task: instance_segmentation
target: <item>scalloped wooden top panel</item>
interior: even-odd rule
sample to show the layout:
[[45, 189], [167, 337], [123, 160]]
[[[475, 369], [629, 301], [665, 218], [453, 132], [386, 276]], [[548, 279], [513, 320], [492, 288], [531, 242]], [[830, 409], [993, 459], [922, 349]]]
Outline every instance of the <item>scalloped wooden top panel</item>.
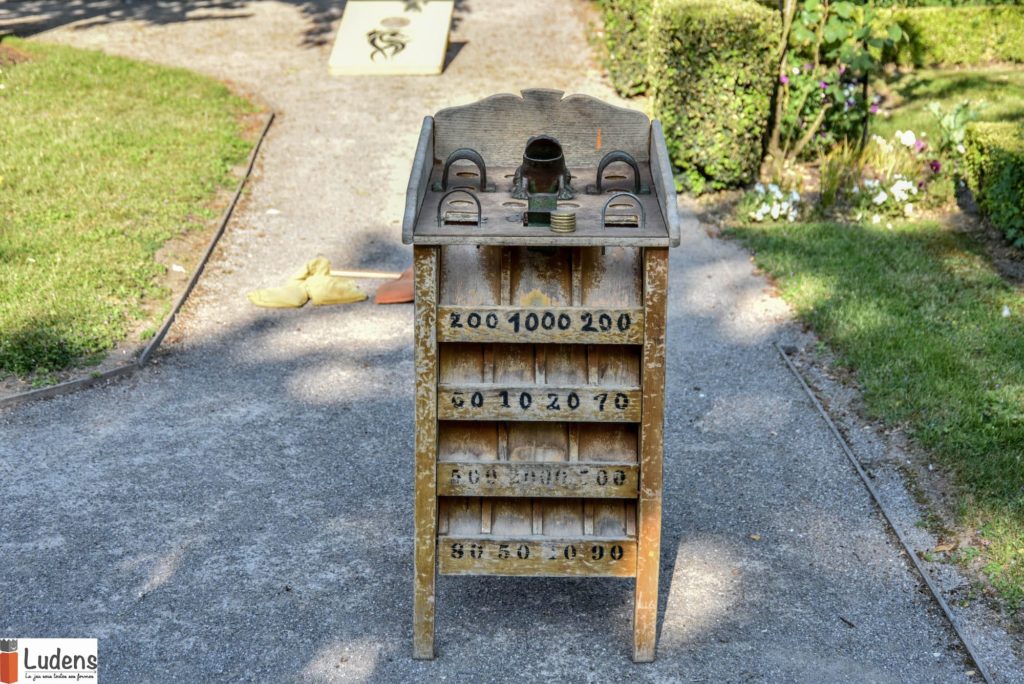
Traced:
[[569, 168], [596, 167], [606, 153], [617, 149], [631, 153], [640, 163], [649, 162], [650, 119], [641, 112], [610, 105], [587, 95], [572, 95], [563, 98], [563, 91], [542, 89], [522, 90], [522, 95], [498, 94], [468, 105], [441, 110], [434, 117], [434, 159], [443, 162], [454, 149], [469, 147], [479, 151], [488, 167], [519, 166], [528, 138], [542, 134], [553, 135], [561, 144]]

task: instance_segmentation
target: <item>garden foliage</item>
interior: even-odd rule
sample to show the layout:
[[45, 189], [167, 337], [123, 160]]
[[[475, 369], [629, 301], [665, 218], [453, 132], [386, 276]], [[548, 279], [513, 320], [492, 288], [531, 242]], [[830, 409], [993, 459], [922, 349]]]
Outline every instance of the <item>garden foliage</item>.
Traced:
[[924, 7], [893, 9], [893, 17], [908, 36], [908, 40], [892, 49], [886, 57], [903, 65], [923, 66], [934, 65], [975, 65], [993, 62], [1024, 62], [1024, 6], [961, 7]]
[[647, 88], [647, 42], [650, 17], [653, 0], [599, 0], [604, 26], [605, 65], [612, 83], [619, 94], [628, 97], [643, 94]]
[[650, 20], [649, 75], [653, 114], [662, 121], [672, 162], [678, 171], [678, 184], [695, 193], [739, 185], [752, 179], [760, 163], [777, 68], [777, 50], [781, 28], [779, 13], [747, 0], [666, 0], [656, 3]]
[[964, 175], [981, 209], [1015, 246], [1024, 248], [1024, 126], [1014, 123], [975, 123], [968, 126], [964, 142]]

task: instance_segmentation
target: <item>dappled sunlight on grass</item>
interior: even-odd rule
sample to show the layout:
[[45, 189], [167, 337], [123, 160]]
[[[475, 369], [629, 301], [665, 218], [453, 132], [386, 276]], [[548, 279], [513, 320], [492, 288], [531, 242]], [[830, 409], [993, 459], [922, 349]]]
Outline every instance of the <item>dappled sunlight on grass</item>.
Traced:
[[964, 510], [964, 521], [982, 528], [990, 544], [990, 570], [1009, 598], [1021, 598], [1020, 587], [1024, 585], [1024, 568], [1012, 554], [1024, 550], [1024, 315], [1024, 293], [1003, 280], [965, 237], [933, 222], [897, 224], [890, 230], [880, 227], [823, 223], [736, 227], [732, 232], [755, 250], [757, 263], [775, 278], [783, 295], [835, 350], [841, 364], [854, 370], [870, 413], [893, 424], [904, 424], [917, 441], [936, 452], [958, 475], [975, 502]]

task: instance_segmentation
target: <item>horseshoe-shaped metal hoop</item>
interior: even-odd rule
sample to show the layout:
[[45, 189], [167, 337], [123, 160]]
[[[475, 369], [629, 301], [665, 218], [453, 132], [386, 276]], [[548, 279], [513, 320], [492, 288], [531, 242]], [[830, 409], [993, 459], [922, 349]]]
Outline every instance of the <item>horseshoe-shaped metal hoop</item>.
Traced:
[[477, 210], [477, 228], [481, 227], [483, 220], [481, 204], [478, 197], [467, 189], [463, 188], [456, 188], [443, 195], [439, 201], [437, 208], [437, 225], [441, 228], [444, 224], [444, 220], [442, 216], [442, 210], [448, 198], [455, 194], [461, 193], [470, 196], [476, 204]]
[[645, 210], [638, 196], [632, 193], [626, 192], [619, 192], [610, 196], [601, 211], [601, 225], [603, 230], [606, 226], [606, 213], [608, 208], [615, 199], [622, 197], [628, 197], [632, 199], [639, 210], [640, 219], [638, 228], [643, 229], [646, 221]]
[[479, 192], [491, 192], [495, 191], [495, 184], [487, 184], [487, 176], [485, 163], [483, 158], [477, 151], [470, 148], [460, 148], [453, 151], [448, 157], [444, 165], [442, 176], [440, 183], [435, 183], [434, 191], [448, 191], [448, 178], [451, 165], [456, 161], [465, 160], [474, 163], [477, 167], [480, 178]]
[[609, 165], [616, 162], [623, 162], [628, 164], [632, 169], [634, 176], [634, 194], [649, 194], [649, 189], [641, 185], [641, 179], [639, 166], [634, 157], [630, 154], [622, 150], [615, 150], [605, 155], [599, 163], [597, 171], [597, 180], [596, 185], [588, 185], [586, 189], [587, 194], [601, 194], [604, 192], [603, 185], [603, 178], [604, 172]]

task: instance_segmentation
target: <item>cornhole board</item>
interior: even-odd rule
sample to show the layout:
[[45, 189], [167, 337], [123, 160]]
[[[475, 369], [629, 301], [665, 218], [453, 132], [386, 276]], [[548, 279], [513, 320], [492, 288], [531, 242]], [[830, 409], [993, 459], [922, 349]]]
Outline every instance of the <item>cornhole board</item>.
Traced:
[[350, 0], [346, 5], [329, 63], [331, 75], [393, 75], [440, 74], [443, 68], [454, 5], [454, 0]]

